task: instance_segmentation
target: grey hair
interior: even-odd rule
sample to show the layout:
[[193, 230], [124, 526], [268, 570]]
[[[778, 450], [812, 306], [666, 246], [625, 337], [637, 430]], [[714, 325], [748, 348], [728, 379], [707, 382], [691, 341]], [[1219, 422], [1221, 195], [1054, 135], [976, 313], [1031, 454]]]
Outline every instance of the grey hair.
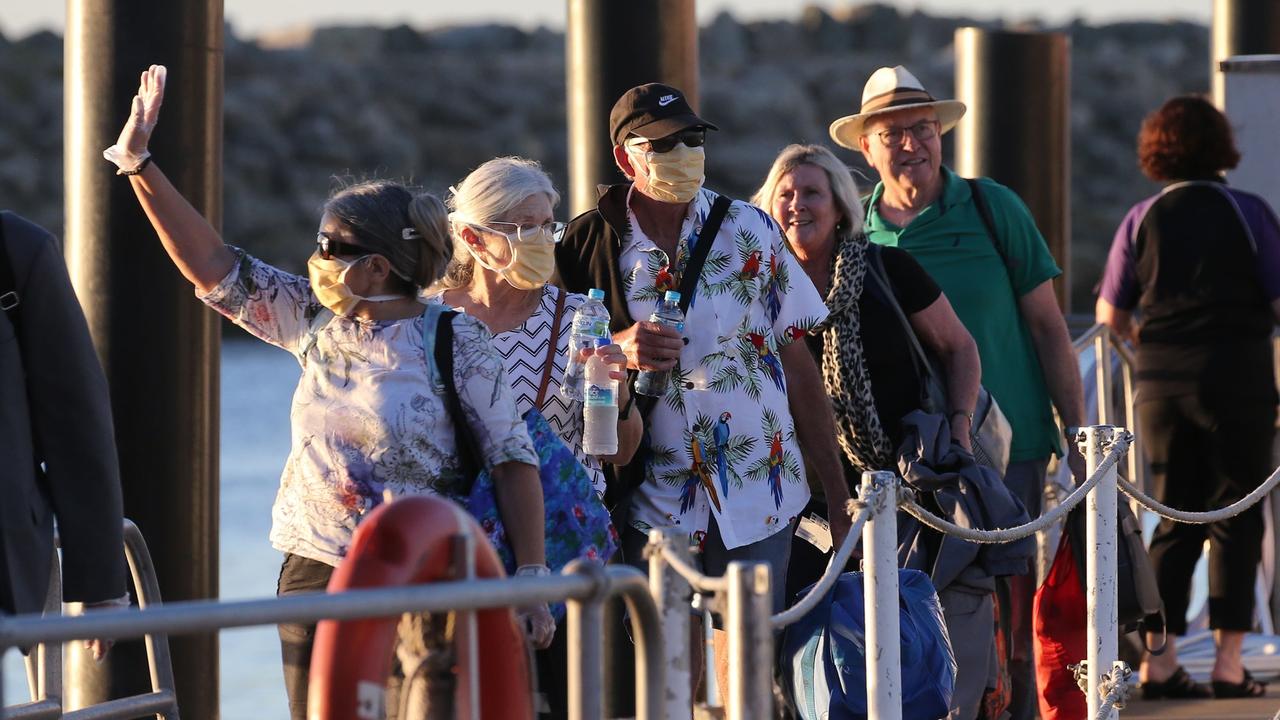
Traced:
[[460, 232], [460, 226], [471, 224], [483, 225], [500, 220], [508, 212], [531, 196], [542, 194], [548, 198], [553, 208], [558, 204], [560, 197], [549, 176], [537, 161], [514, 156], [491, 159], [477, 167], [456, 186], [448, 200], [448, 205], [453, 211], [450, 224], [453, 240], [452, 258], [439, 284], [444, 290], [470, 285], [475, 260], [466, 248]]
[[863, 206], [859, 200], [857, 185], [849, 168], [838, 159], [831, 150], [824, 146], [812, 144], [792, 144], [784, 147], [775, 160], [763, 184], [753, 196], [751, 202], [770, 213], [777, 188], [785, 175], [801, 165], [813, 165], [825, 170], [837, 208], [843, 217], [837, 228], [837, 234], [852, 236], [861, 228], [864, 220]]
[[356, 233], [362, 245], [387, 259], [396, 275], [407, 283], [404, 292], [408, 294], [431, 285], [442, 275], [453, 253], [449, 237], [446, 208], [439, 198], [429, 193], [415, 193], [402, 184], [386, 180], [371, 180], [337, 190], [325, 204], [323, 210], [348, 226]]

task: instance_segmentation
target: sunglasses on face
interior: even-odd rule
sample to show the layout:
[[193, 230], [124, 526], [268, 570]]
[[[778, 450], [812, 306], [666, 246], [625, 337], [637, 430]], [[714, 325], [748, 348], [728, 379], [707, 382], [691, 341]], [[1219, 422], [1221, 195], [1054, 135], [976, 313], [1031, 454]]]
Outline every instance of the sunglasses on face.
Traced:
[[688, 147], [693, 148], [704, 146], [706, 135], [706, 128], [691, 128], [657, 139], [633, 138], [627, 142], [629, 146], [645, 152], [666, 153], [674, 149], [677, 144], [682, 143]]
[[335, 240], [323, 233], [317, 233], [317, 251], [322, 259], [331, 260], [338, 256], [361, 256], [370, 254], [369, 250], [362, 246]]

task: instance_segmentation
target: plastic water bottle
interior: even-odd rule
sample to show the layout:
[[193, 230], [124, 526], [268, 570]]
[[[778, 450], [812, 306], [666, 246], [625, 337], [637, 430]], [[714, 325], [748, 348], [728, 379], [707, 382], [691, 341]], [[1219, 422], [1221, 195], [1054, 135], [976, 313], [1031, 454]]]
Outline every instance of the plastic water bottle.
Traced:
[[610, 337], [610, 315], [603, 303], [605, 294], [603, 290], [593, 288], [588, 293], [588, 300], [580, 306], [573, 318], [565, 372], [560, 387], [561, 394], [568, 398], [580, 401], [584, 400], [584, 365], [578, 359], [583, 349], [593, 349], [598, 339]]
[[[684, 332], [685, 316], [679, 306], [681, 295], [678, 291], [667, 291], [657, 307], [655, 312], [650, 316], [649, 321], [669, 327], [680, 333]], [[641, 370], [637, 377], [634, 391], [641, 395], [661, 397], [665, 394], [669, 381], [670, 371]]]
[[[617, 401], [618, 381], [610, 377], [610, 367], [601, 356], [593, 354], [586, 361], [584, 370], [585, 382], [583, 451], [589, 455], [602, 456], [615, 455], [618, 450], [617, 424], [619, 411]], [[611, 343], [610, 338], [597, 338], [595, 347], [603, 347]]]

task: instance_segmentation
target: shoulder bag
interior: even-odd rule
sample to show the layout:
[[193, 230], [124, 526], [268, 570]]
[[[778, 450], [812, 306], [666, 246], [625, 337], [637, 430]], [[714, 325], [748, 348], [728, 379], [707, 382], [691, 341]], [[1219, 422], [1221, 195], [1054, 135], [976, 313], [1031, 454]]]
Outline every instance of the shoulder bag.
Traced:
[[[545, 519], [545, 549], [547, 566], [555, 572], [577, 558], [606, 562], [617, 549], [617, 534], [584, 466], [541, 413], [550, 384], [566, 293], [559, 289], [556, 303], [544, 369], [534, 407], [524, 414], [524, 420], [538, 457]], [[475, 478], [464, 504], [485, 530], [509, 574], [517, 570], [515, 558], [501, 520], [490, 473], [482, 470], [478, 448], [462, 410], [453, 376], [453, 339], [452, 320], [457, 311], [442, 312], [435, 328], [433, 359], [446, 390], [445, 399], [454, 423], [459, 456], [467, 473]], [[563, 612], [563, 604], [552, 610]], [[424, 335], [430, 330], [424, 324]]]
[[[884, 267], [881, 248], [873, 243], [868, 243], [868, 275], [877, 283], [900, 323], [913, 351], [913, 358], [922, 387], [922, 409], [930, 413], [946, 415], [948, 411], [946, 387], [896, 298]], [[1012, 428], [995, 399], [985, 388], [980, 386], [971, 424], [970, 435], [975, 460], [995, 470], [1003, 477], [1008, 465], [1012, 436]]]

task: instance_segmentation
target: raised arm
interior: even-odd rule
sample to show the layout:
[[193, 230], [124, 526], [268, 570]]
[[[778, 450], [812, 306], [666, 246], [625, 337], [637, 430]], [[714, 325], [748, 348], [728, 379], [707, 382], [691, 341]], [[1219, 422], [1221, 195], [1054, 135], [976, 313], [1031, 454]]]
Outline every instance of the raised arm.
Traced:
[[235, 258], [215, 229], [173, 186], [155, 163], [150, 163], [149, 140], [157, 121], [164, 94], [166, 70], [163, 66], [153, 65], [142, 73], [139, 90], [133, 100], [131, 113], [115, 145], [105, 151], [103, 156], [118, 165], [121, 174], [127, 175], [138, 199], [168, 254], [182, 274], [202, 293], [212, 290], [232, 268]]

